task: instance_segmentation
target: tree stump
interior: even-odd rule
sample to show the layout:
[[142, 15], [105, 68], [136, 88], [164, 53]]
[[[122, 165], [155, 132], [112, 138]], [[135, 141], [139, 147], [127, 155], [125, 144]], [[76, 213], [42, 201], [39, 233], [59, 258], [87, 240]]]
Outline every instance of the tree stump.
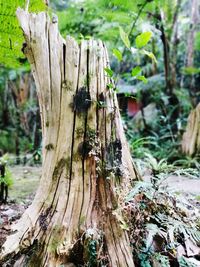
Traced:
[[189, 115], [187, 124], [186, 131], [183, 136], [182, 143], [182, 151], [186, 154], [190, 155], [191, 156], [199, 152], [200, 150], [200, 104], [198, 104], [198, 105], [195, 109], [191, 111], [190, 115]]
[[138, 174], [132, 161], [125, 137], [120, 117], [116, 95], [113, 89], [108, 89], [108, 84], [112, 83], [111, 79], [105, 74], [104, 68], [109, 66], [107, 50], [102, 42], [93, 40], [83, 41], [79, 46], [73, 38], [68, 37], [64, 40], [59, 33], [57, 21], [54, 16], [51, 22], [46, 13], [30, 14], [19, 8], [17, 13], [25, 38], [24, 51], [30, 63], [36, 84], [39, 101], [42, 125], [43, 143], [43, 164], [41, 181], [32, 205], [27, 209], [20, 220], [13, 228], [15, 233], [9, 236], [2, 249], [1, 258], [3, 263], [9, 258], [14, 259], [12, 266], [44, 266], [49, 267], [74, 265], [79, 266], [112, 266], [129, 267], [134, 266], [133, 259], [127, 232], [121, 227], [119, 218], [121, 214], [116, 215], [118, 207], [118, 196], [120, 191], [127, 190], [132, 180], [138, 179]]

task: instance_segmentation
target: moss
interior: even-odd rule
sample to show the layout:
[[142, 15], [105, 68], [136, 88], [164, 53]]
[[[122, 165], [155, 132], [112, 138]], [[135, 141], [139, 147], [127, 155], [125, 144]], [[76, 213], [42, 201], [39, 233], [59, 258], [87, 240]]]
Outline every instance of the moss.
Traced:
[[49, 151], [54, 149], [54, 145], [50, 143], [51, 144], [49, 144], [45, 146], [46, 150], [48, 150]]
[[76, 137], [79, 138], [80, 138], [84, 135], [84, 131], [82, 127], [78, 127], [76, 130]]
[[51, 207], [48, 207], [44, 212], [40, 214], [39, 219], [39, 224], [42, 230], [45, 231], [47, 230], [48, 224], [48, 217], [51, 210]]
[[73, 161], [76, 162], [80, 160], [80, 156], [78, 152], [76, 153], [74, 153], [73, 156]]
[[66, 170], [68, 171], [70, 169], [71, 165], [71, 157], [68, 157], [66, 160]]
[[63, 80], [62, 87], [63, 89], [67, 91], [72, 91], [73, 90], [72, 85], [73, 87], [73, 83], [71, 81], [67, 80], [65, 80], [64, 82]]
[[56, 253], [56, 251], [58, 247], [62, 242], [63, 230], [63, 228], [57, 225], [55, 225], [52, 230], [51, 236], [48, 248], [48, 251], [52, 253]]
[[63, 171], [63, 170], [67, 163], [67, 159], [63, 158], [61, 158], [58, 162], [56, 166], [55, 167], [53, 174], [53, 180], [55, 180], [60, 176]]
[[78, 151], [79, 155], [80, 155], [84, 158], [88, 156], [88, 155], [96, 145], [96, 131], [92, 129], [87, 126], [86, 135], [84, 141], [80, 143], [78, 147]]
[[122, 175], [121, 171], [122, 159], [122, 145], [120, 140], [118, 139], [114, 140], [116, 141], [111, 141], [108, 145], [106, 149], [106, 156], [105, 160], [101, 161], [100, 172], [103, 177], [109, 177], [112, 172], [116, 177], [121, 177]]
[[37, 241], [36, 239], [33, 244], [30, 248], [29, 253], [27, 253], [28, 257], [26, 264], [24, 266], [34, 267], [37, 266], [42, 266], [43, 258], [44, 260], [43, 255], [43, 251], [44, 251], [43, 247], [45, 247]]
[[46, 127], [49, 127], [49, 121], [46, 122]]
[[97, 106], [99, 109], [104, 108], [108, 107], [107, 106], [105, 97], [103, 92], [101, 93], [100, 93], [98, 97]]
[[89, 93], [86, 89], [86, 87], [81, 87], [83, 88], [80, 88], [74, 97], [72, 106], [74, 111], [78, 112], [77, 113], [77, 114], [86, 113], [89, 109], [91, 105], [91, 98]]

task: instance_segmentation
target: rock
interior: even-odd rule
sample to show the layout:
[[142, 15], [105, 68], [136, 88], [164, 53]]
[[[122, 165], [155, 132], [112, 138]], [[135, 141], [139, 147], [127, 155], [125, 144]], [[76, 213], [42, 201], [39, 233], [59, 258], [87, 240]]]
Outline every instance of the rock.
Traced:
[[185, 244], [187, 255], [188, 257], [195, 256], [200, 254], [200, 248], [195, 244], [194, 243], [191, 239], [187, 239], [185, 242]]
[[[156, 105], [155, 103], [151, 103], [143, 109], [144, 111], [144, 117], [147, 125], [151, 125], [152, 126], [156, 122], [158, 115], [158, 110], [156, 109]], [[135, 126], [136, 124], [137, 129], [143, 130], [144, 128], [144, 124], [142, 116], [142, 112], [140, 111], [139, 111], [132, 120], [134, 124]]]
[[8, 216], [9, 221], [10, 220], [12, 220], [14, 219], [12, 218], [19, 217], [19, 212], [17, 210], [9, 209], [7, 210], [2, 212], [2, 213], [4, 216]]

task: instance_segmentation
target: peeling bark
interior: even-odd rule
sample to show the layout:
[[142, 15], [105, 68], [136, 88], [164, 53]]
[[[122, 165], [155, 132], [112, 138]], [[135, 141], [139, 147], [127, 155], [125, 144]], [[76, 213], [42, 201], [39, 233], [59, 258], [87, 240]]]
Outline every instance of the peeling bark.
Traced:
[[[13, 226], [13, 235], [9, 236], [3, 247], [1, 255], [2, 263], [8, 257], [14, 259], [16, 263], [10, 266], [58, 266], [66, 264], [82, 265], [93, 262], [91, 266], [134, 266], [127, 232], [122, 229], [115, 213], [118, 206], [118, 191], [128, 187], [133, 179], [137, 179], [138, 175], [130, 154], [125, 137], [121, 121], [115, 91], [107, 89], [107, 84], [113, 82], [105, 74], [104, 70], [109, 64], [107, 51], [102, 41], [84, 41], [79, 45], [70, 37], [63, 39], [58, 31], [58, 26], [56, 21], [51, 22], [46, 13], [30, 14], [18, 8], [17, 14], [26, 39], [25, 53], [31, 65], [37, 89], [41, 114], [43, 141], [43, 169], [40, 184], [33, 202], [23, 215], [19, 222]], [[93, 254], [87, 251], [93, 248]]]

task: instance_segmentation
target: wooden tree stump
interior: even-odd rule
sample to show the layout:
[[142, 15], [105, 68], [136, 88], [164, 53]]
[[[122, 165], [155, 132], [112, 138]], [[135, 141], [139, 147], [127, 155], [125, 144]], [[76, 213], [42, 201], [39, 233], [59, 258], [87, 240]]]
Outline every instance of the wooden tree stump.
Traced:
[[200, 104], [198, 104], [198, 105], [195, 109], [191, 111], [190, 115], [189, 115], [187, 124], [186, 131], [183, 136], [182, 143], [182, 151], [186, 154], [190, 155], [190, 156], [200, 152]]
[[118, 192], [129, 187], [131, 180], [137, 179], [138, 175], [132, 161], [125, 137], [121, 121], [115, 92], [107, 88], [107, 84], [113, 83], [105, 73], [104, 68], [109, 66], [109, 62], [106, 48], [102, 42], [93, 40], [83, 41], [79, 46], [76, 41], [70, 37], [63, 39], [58, 30], [58, 24], [55, 18], [51, 21], [46, 13], [30, 14], [19, 8], [17, 13], [25, 38], [24, 51], [30, 63], [36, 84], [40, 106], [43, 140], [43, 164], [41, 181], [32, 205], [27, 209], [20, 220], [12, 229], [16, 232], [8, 238], [3, 247], [1, 255], [2, 263], [9, 257], [15, 259], [13, 266], [43, 266], [54, 267], [72, 263], [76, 266], [82, 266], [87, 263], [91, 266], [112, 266], [129, 267], [134, 266], [128, 235], [122, 228], [116, 214], [118, 206]]

